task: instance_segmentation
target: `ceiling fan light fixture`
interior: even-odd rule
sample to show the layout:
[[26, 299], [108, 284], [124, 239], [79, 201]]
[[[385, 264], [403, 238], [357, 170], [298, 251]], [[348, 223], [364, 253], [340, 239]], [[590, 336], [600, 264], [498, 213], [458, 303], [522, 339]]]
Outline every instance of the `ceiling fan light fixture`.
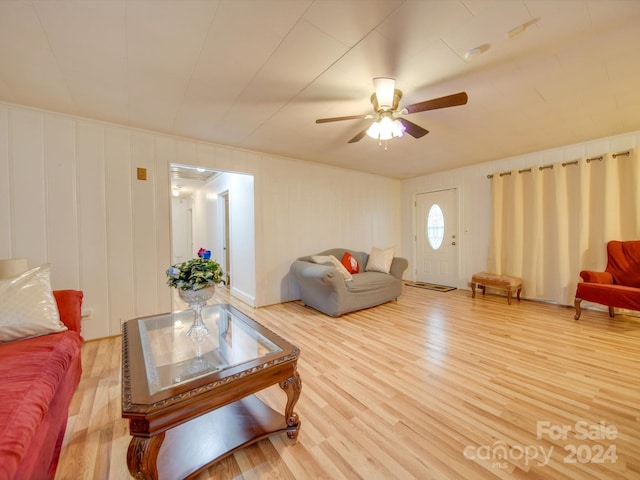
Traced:
[[385, 116], [379, 120], [373, 123], [366, 132], [369, 137], [379, 140], [388, 140], [393, 138], [400, 137], [404, 134], [405, 128], [403, 124], [397, 119], [393, 120], [390, 116]]
[[386, 149], [387, 141], [393, 138], [400, 137], [406, 132], [412, 137], [418, 139], [429, 133], [426, 129], [402, 117], [409, 114], [423, 112], [467, 104], [468, 97], [466, 92], [461, 92], [408, 105], [401, 109], [398, 108], [402, 93], [399, 89], [395, 89], [395, 80], [387, 77], [375, 77], [373, 81], [375, 89], [370, 98], [373, 108], [374, 114], [353, 115], [338, 117], [316, 119], [316, 123], [323, 123], [347, 120], [362, 120], [376, 118], [375, 122], [365, 129], [360, 131], [348, 141], [349, 144], [359, 142], [365, 135], [378, 140], [380, 145]]

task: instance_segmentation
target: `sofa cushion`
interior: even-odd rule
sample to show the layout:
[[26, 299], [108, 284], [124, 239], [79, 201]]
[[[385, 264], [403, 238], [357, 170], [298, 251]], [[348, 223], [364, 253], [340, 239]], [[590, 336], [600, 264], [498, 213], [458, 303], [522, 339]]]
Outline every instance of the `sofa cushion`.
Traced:
[[353, 280], [346, 285], [348, 290], [351, 292], [374, 292], [379, 290], [383, 290], [389, 287], [390, 284], [398, 281], [397, 279], [389, 274], [385, 274], [380, 272], [362, 272], [356, 275], [353, 275]]
[[2, 383], [0, 390], [0, 423], [3, 427], [0, 431], [0, 478], [13, 478], [27, 452], [31, 446], [31, 442], [55, 395], [72, 362], [79, 358], [82, 341], [77, 332], [67, 331], [0, 345], [0, 376]]
[[56, 301], [52, 292], [50, 282], [51, 264], [45, 264], [27, 271], [17, 277], [6, 279], [0, 279], [0, 343], [62, 331], [67, 329], [60, 319]]
[[602, 284], [598, 283], [581, 282], [577, 284], [576, 297], [588, 301], [614, 307], [640, 311], [640, 292], [638, 288], [621, 285]]
[[366, 266], [365, 270], [385, 273], [389, 273], [394, 254], [394, 248], [381, 249], [376, 247], [373, 247], [369, 256]]
[[342, 257], [341, 262], [350, 274], [354, 274], [359, 273], [359, 265], [357, 259], [349, 252], [345, 252]]

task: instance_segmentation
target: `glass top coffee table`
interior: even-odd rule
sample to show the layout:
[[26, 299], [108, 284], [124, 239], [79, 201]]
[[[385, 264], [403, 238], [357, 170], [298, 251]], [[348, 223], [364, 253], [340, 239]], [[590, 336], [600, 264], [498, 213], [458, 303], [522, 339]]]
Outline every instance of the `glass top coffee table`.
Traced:
[[[202, 308], [202, 316], [207, 330], [206, 335], [187, 335], [194, 318], [194, 311], [188, 310], [130, 320], [123, 325], [122, 399], [122, 418], [128, 418], [131, 439], [127, 454], [129, 472], [137, 479], [178, 479], [193, 476], [210, 465], [243, 447], [274, 434], [285, 433], [295, 443], [301, 423], [293, 410], [301, 392], [301, 381], [297, 369], [299, 349], [230, 305], [220, 304]], [[283, 389], [287, 397], [284, 414], [276, 412], [253, 394], [276, 384]]]

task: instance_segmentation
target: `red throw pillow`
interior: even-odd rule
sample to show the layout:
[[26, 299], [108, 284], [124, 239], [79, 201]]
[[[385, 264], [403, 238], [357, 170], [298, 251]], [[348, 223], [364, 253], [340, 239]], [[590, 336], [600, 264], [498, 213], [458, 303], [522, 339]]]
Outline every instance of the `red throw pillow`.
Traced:
[[348, 252], [345, 252], [341, 260], [341, 262], [345, 267], [349, 273], [354, 274], [359, 272], [359, 266], [357, 261], [355, 257]]

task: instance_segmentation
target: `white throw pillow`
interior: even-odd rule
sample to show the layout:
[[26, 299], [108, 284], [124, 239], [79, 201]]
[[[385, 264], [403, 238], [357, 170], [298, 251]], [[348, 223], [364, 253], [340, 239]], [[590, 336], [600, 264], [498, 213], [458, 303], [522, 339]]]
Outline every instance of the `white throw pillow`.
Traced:
[[313, 263], [322, 264], [330, 264], [331, 262], [330, 257], [332, 256], [326, 255], [313, 255], [312, 257], [311, 255], [311, 260]]
[[27, 271], [17, 277], [0, 280], [0, 343], [67, 330], [66, 326], [60, 321], [57, 305], [51, 289], [50, 280], [51, 264], [45, 264]]
[[394, 254], [394, 248], [381, 249], [376, 247], [373, 247], [369, 256], [366, 267], [365, 271], [373, 271], [385, 273], [389, 273]]
[[335, 256], [331, 255], [325, 256], [319, 255], [315, 255], [311, 257], [312, 262], [320, 264], [335, 266], [343, 277], [345, 281], [351, 281], [353, 278], [351, 274], [344, 266]]

